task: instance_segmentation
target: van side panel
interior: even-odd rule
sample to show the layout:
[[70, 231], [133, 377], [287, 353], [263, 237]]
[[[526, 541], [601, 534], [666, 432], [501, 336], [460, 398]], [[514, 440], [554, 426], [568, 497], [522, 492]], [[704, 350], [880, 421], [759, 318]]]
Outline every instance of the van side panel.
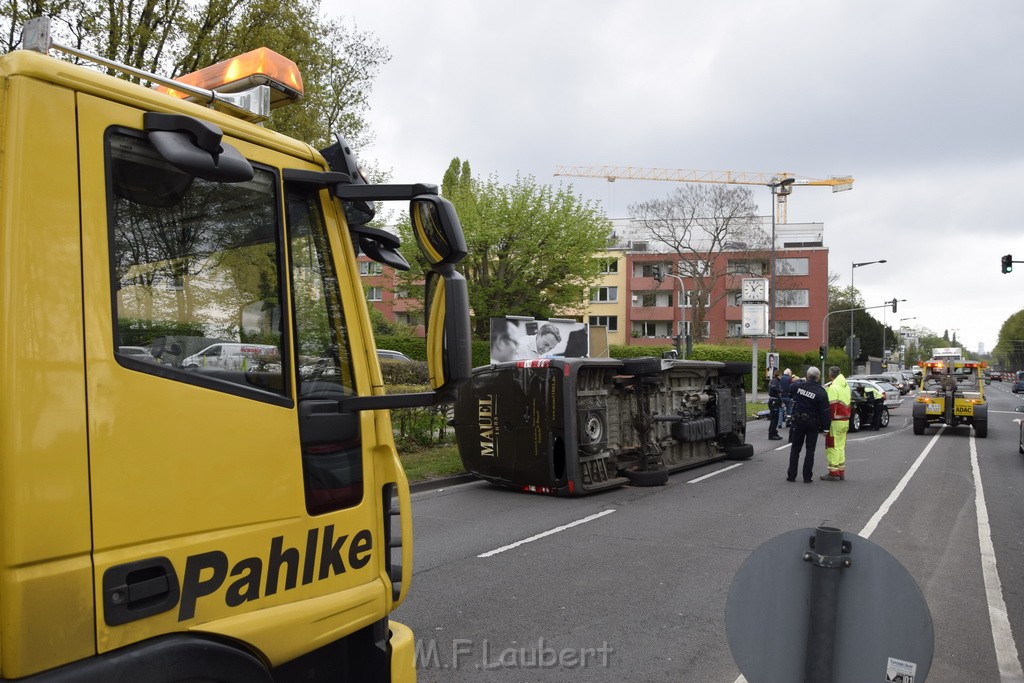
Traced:
[[0, 226], [0, 418], [0, 631], [4, 645], [0, 666], [0, 676], [12, 678], [86, 657], [95, 652], [90, 551], [90, 518], [83, 352], [82, 297], [75, 110], [71, 91], [22, 76], [5, 77], [6, 92], [3, 107]]

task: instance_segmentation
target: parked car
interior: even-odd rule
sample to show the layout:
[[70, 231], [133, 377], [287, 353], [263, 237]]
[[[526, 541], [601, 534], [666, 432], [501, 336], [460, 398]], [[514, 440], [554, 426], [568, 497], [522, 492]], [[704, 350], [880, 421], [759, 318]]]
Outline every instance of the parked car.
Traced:
[[893, 385], [898, 391], [900, 395], [908, 394], [910, 389], [909, 385], [901, 374], [893, 372], [884, 372], [864, 375], [854, 375], [853, 378], [860, 378], [882, 383], [887, 383]]
[[[873, 401], [867, 399], [864, 390], [868, 385], [873, 386], [879, 391], [885, 394], [886, 399], [882, 408], [880, 419], [880, 427], [887, 427], [890, 419], [889, 411], [890, 407], [895, 408], [902, 404], [902, 400], [897, 389], [890, 384], [883, 384], [859, 378], [847, 378], [851, 389], [851, 415], [849, 432], [857, 432], [865, 425], [871, 425], [874, 409]], [[827, 389], [830, 383], [824, 385]]]
[[870, 376], [860, 375], [855, 375], [847, 378], [853, 388], [855, 383], [863, 390], [863, 387], [868, 384], [872, 384], [880, 388], [885, 394], [885, 405], [892, 409], [898, 408], [902, 404], [901, 391], [894, 385], [885, 379], [875, 375]]
[[156, 363], [157, 361], [148, 348], [137, 346], [118, 346], [118, 353], [139, 360]]
[[1020, 371], [1015, 371], [1013, 378], [1013, 383], [1011, 389], [1013, 393], [1018, 393], [1024, 391], [1024, 370]]
[[398, 361], [405, 362], [412, 362], [412, 359], [400, 352], [392, 350], [382, 349], [378, 349], [377, 354], [380, 360]]
[[[1013, 421], [1019, 425], [1019, 441], [1018, 445], [1019, 453], [1024, 454], [1024, 418], [1017, 418]], [[1015, 412], [1024, 413], [1024, 405], [1015, 407]]]

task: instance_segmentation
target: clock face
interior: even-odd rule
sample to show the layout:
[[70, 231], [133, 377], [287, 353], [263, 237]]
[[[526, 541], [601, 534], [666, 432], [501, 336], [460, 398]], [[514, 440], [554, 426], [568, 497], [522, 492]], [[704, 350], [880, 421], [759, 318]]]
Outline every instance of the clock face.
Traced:
[[765, 284], [764, 280], [754, 279], [743, 280], [743, 299], [750, 300], [765, 300]]

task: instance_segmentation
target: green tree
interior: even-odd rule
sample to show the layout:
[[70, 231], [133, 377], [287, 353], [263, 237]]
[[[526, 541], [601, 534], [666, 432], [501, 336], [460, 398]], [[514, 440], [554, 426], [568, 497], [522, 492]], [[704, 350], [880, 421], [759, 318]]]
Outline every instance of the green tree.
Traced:
[[1006, 319], [1000, 329], [997, 343], [993, 351], [993, 356], [997, 364], [1001, 367], [1013, 370], [1024, 368], [1024, 309], [1013, 314]]
[[[490, 317], [523, 315], [544, 318], [570, 314], [585, 307], [589, 289], [600, 277], [600, 261], [596, 255], [610, 243], [611, 225], [594, 203], [580, 198], [568, 188], [541, 185], [531, 176], [517, 176], [512, 184], [501, 184], [494, 177], [484, 180], [473, 177], [469, 162], [454, 158], [443, 177], [442, 192], [455, 206], [467, 240], [468, 254], [458, 267], [468, 281], [473, 333], [479, 339], [488, 337]], [[405, 246], [413, 244], [406, 222], [400, 226]], [[404, 276], [409, 282], [420, 279], [420, 268], [416, 268]], [[417, 258], [410, 251], [406, 251], [407, 258]]]
[[[277, 110], [267, 127], [323, 148], [332, 142], [332, 131], [340, 130], [357, 149], [373, 142], [366, 116], [373, 80], [391, 56], [373, 35], [341, 20], [323, 18], [318, 0], [297, 0], [288, 4], [272, 0], [144, 0], [137, 2], [86, 0], [0, 0], [0, 50], [9, 51], [20, 47], [23, 21], [41, 15], [52, 16], [54, 40], [153, 73], [175, 77], [260, 47], [267, 47], [297, 62], [303, 79], [304, 97], [298, 104]], [[117, 74], [132, 81], [138, 78]]]

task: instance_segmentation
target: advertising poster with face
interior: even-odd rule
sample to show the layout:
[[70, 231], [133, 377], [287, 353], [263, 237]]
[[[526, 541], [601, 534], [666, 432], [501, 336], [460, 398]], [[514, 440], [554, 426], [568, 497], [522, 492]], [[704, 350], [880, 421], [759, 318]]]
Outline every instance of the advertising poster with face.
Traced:
[[494, 363], [552, 357], [587, 357], [589, 353], [589, 342], [587, 326], [582, 322], [559, 320], [538, 320], [519, 318], [490, 318], [490, 362]]

